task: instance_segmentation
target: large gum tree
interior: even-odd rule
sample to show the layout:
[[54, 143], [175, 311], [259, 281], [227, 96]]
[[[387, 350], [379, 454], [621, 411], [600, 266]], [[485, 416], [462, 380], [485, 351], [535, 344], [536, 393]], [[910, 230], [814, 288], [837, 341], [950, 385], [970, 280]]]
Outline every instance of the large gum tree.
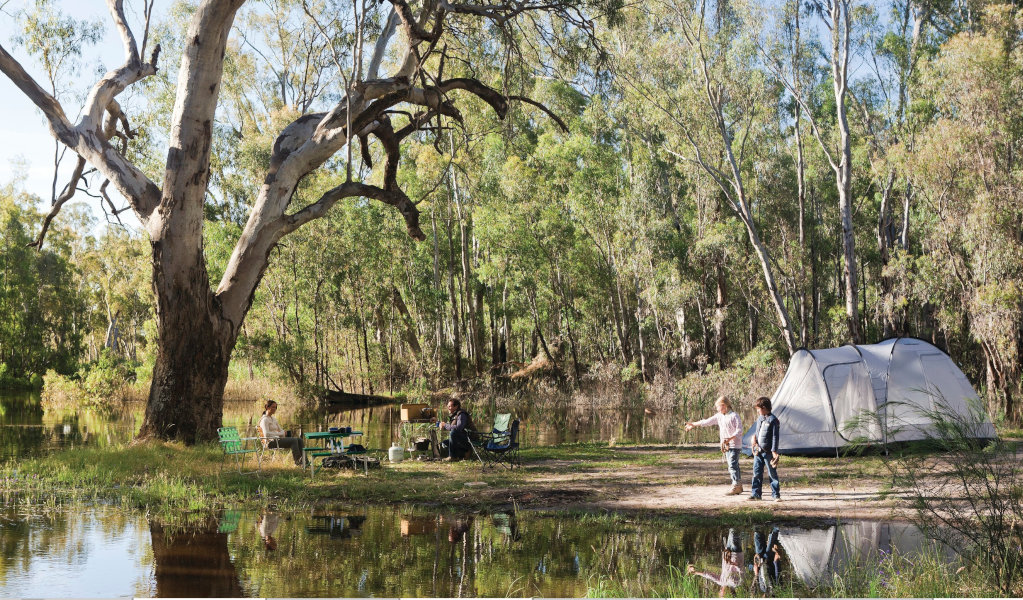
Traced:
[[[307, 112], [278, 133], [246, 223], [219, 284], [211, 283], [203, 253], [204, 204], [208, 193], [212, 142], [228, 42], [237, 13], [246, 0], [201, 0], [191, 15], [178, 70], [175, 100], [159, 182], [127, 158], [122, 140], [133, 133], [117, 96], [158, 71], [159, 45], [146, 56], [152, 0], [143, 0], [145, 28], [141, 50], [121, 0], [106, 0], [110, 15], [124, 45], [125, 61], [93, 84], [77, 122], [73, 122], [58, 100], [38, 83], [1, 44], [0, 69], [43, 113], [53, 137], [80, 157], [67, 190], [75, 190], [86, 163], [99, 172], [128, 202], [149, 237], [152, 250], [152, 279], [158, 335], [157, 357], [140, 437], [195, 442], [214, 438], [222, 419], [223, 395], [231, 354], [274, 247], [288, 234], [324, 215], [342, 199], [360, 197], [385, 203], [400, 213], [412, 238], [423, 240], [416, 205], [396, 183], [403, 139], [432, 127], [441, 118], [456, 122], [461, 118], [456, 103], [470, 95], [481, 99], [503, 118], [511, 100], [531, 101], [499, 90], [474, 77], [445, 77], [444, 64], [462, 65], [459, 71], [473, 73], [474, 51], [453, 55], [444, 38], [472, 29], [493, 31], [495, 47], [513, 43], [529, 27], [543, 27], [540, 36], [566, 34], [592, 40], [588, 9], [580, 0], [381, 0], [362, 0], [334, 4], [362, 16], [374, 14], [377, 3], [385, 8], [374, 27], [356, 18], [347, 35], [333, 37], [337, 57], [347, 57], [348, 76], [336, 95], [340, 100], [324, 112]], [[338, 153], [357, 147], [367, 163], [377, 145], [385, 161], [381, 178], [373, 183], [354, 177], [350, 168], [344, 181], [302, 207], [291, 206], [299, 183]], [[311, 28], [334, 15], [318, 14], [303, 1]], [[65, 193], [55, 202], [45, 223], [53, 218], [70, 195]]]

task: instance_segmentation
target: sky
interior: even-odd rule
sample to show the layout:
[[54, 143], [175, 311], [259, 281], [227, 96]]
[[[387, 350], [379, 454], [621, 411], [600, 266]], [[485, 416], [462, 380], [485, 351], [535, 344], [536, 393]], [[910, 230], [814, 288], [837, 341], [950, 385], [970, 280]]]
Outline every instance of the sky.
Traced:
[[[16, 178], [24, 177], [21, 188], [42, 198], [41, 209], [49, 206], [53, 173], [54, 142], [40, 110], [5, 76], [0, 73], [0, 140], [4, 141], [0, 146], [0, 185], [6, 185]], [[124, 51], [103, 0], [55, 0], [55, 5], [67, 15], [77, 20], [100, 21], [104, 27], [103, 37], [99, 44], [89, 47], [81, 57], [83, 66], [77, 76], [81, 86], [89, 86], [99, 78], [95, 71], [102, 65], [108, 70], [124, 62]], [[43, 71], [14, 40], [20, 32], [14, 15], [17, 11], [35, 4], [34, 0], [0, 0], [0, 44], [42, 85], [46, 88], [46, 79]], [[63, 168], [58, 183], [58, 193], [67, 180], [75, 161], [73, 154], [68, 152], [62, 163]], [[97, 201], [79, 193], [75, 201], [86, 203], [96, 216], [98, 224], [106, 223]], [[69, 98], [61, 103], [72, 120], [80, 107], [77, 99]], [[138, 27], [137, 22], [129, 15], [132, 25]], [[129, 0], [128, 6], [139, 4]], [[125, 222], [130, 225], [134, 220], [129, 219]]]

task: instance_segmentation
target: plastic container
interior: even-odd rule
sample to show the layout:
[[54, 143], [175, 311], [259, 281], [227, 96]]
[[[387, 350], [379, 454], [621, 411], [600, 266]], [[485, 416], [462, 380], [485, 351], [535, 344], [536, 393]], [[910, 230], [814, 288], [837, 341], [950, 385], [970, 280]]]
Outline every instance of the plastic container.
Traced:
[[391, 462], [401, 462], [404, 458], [404, 448], [396, 444], [390, 447], [388, 451], [388, 457]]

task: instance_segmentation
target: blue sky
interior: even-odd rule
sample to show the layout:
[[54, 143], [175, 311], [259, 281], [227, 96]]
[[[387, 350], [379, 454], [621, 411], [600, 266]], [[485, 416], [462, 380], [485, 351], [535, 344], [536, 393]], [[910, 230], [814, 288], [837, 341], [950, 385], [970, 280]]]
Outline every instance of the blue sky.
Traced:
[[[47, 206], [51, 195], [54, 143], [41, 112], [4, 75], [0, 76], [0, 138], [6, 143], [0, 144], [0, 185], [6, 184], [20, 174], [25, 176], [23, 189], [40, 197]], [[90, 85], [99, 78], [94, 72], [101, 64], [108, 69], [123, 62], [124, 54], [120, 41], [110, 21], [105, 2], [101, 0], [56, 0], [56, 4], [65, 14], [78, 20], [87, 19], [104, 23], [104, 35], [100, 43], [87, 49], [81, 59], [83, 66], [77, 77], [81, 87]], [[40, 84], [45, 86], [45, 75], [32, 58], [14, 42], [19, 32], [14, 15], [17, 11], [34, 4], [34, 0], [0, 0], [3, 12], [0, 22], [0, 42]], [[58, 191], [63, 186], [74, 163], [73, 155], [64, 159], [62, 173], [58, 183]], [[64, 110], [73, 118], [79, 108], [78, 102], [71, 97], [64, 101]], [[79, 194], [76, 201], [89, 203], [97, 216], [101, 216], [95, 201]], [[130, 7], [135, 4], [130, 0], [126, 2]]]

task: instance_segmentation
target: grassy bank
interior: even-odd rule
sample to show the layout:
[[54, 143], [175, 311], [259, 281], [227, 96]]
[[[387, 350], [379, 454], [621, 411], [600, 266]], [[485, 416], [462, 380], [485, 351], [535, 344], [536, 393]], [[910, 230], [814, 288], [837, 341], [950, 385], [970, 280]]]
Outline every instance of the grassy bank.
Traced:
[[[522, 449], [522, 467], [511, 471], [499, 467], [484, 470], [474, 460], [456, 463], [411, 461], [394, 464], [386, 463], [368, 473], [319, 469], [314, 476], [291, 465], [288, 451], [267, 452], [261, 475], [239, 475], [232, 462], [226, 461], [218, 445], [185, 446], [173, 443], [149, 442], [108, 448], [77, 448], [58, 451], [43, 457], [21, 459], [0, 466], [0, 493], [48, 503], [99, 499], [156, 511], [217, 509], [224, 506], [257, 508], [271, 504], [294, 508], [332, 501], [353, 501], [366, 503], [444, 505], [481, 510], [513, 503], [532, 508], [584, 506], [602, 498], [602, 492], [625, 484], [656, 485], [661, 481], [680, 480], [693, 485], [718, 485], [723, 474], [719, 455], [708, 448], [636, 447], [586, 443]], [[819, 476], [833, 483], [844, 468], [851, 484], [884, 471], [878, 462], [845, 461], [845, 467], [824, 469], [797, 467], [805, 459], [794, 459], [789, 471], [794, 479], [810, 481]], [[755, 518], [757, 511], [745, 506], [724, 511], [740, 519]], [[676, 470], [679, 460], [691, 465], [683, 478]], [[255, 467], [254, 458], [248, 459], [248, 468]], [[484, 486], [466, 485], [484, 481]]]
[[[128, 446], [102, 449], [78, 449], [56, 452], [46, 457], [26, 459], [4, 465], [0, 471], [0, 492], [56, 502], [87, 500], [104, 500], [149, 510], [210, 510], [226, 506], [258, 508], [268, 504], [296, 508], [327, 501], [352, 500], [391, 503], [455, 503], [466, 494], [464, 483], [475, 479], [512, 486], [523, 477], [518, 473], [490, 472], [480, 476], [480, 469], [466, 462], [443, 466], [431, 463], [408, 462], [373, 470], [368, 474], [318, 469], [315, 476], [290, 464], [290, 454], [283, 452], [267, 453], [260, 476], [238, 474], [233, 463], [225, 461], [219, 446], [205, 445], [190, 447], [178, 444], [152, 442]], [[254, 468], [255, 460], [251, 457], [246, 464], [246, 471]]]

